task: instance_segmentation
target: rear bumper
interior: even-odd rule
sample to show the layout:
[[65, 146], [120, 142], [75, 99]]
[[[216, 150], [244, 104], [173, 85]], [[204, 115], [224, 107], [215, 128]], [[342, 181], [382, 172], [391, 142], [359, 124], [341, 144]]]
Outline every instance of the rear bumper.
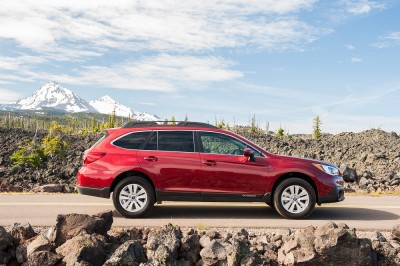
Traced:
[[344, 192], [344, 188], [341, 186], [335, 186], [328, 195], [318, 197], [318, 203], [319, 205], [325, 203], [331, 203], [343, 201], [345, 199]]
[[98, 188], [86, 187], [77, 185], [76, 187], [79, 193], [83, 195], [95, 196], [96, 197], [109, 198], [110, 196], [110, 188], [107, 187], [102, 189]]

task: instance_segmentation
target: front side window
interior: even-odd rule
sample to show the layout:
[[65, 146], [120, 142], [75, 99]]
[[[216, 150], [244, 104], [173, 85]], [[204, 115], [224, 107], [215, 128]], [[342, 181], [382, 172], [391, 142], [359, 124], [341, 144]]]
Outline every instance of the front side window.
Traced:
[[155, 150], [167, 151], [190, 152], [194, 152], [194, 148], [193, 133], [192, 131], [157, 131], [159, 132], [154, 132], [147, 142], [143, 149], [146, 150]]
[[[220, 154], [233, 155], [244, 155], [244, 148], [252, 148], [245, 143], [234, 138], [230, 136], [222, 134], [210, 132], [199, 132], [199, 135], [203, 150], [204, 153]], [[258, 151], [254, 151], [255, 156], [263, 156]]]
[[113, 142], [112, 144], [119, 147], [127, 149], [139, 149], [139, 148], [144, 142], [147, 138], [151, 132], [147, 131], [148, 132], [139, 132], [131, 133], [121, 137], [114, 141]]

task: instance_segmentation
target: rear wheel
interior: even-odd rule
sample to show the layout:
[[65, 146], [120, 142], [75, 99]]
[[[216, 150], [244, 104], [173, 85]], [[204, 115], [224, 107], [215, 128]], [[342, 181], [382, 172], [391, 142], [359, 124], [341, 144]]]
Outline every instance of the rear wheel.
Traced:
[[142, 217], [146, 215], [154, 205], [155, 201], [154, 191], [152, 187], [149, 182], [141, 177], [136, 176], [132, 176], [124, 179], [118, 183], [114, 190], [113, 195], [113, 200], [114, 206], [119, 213], [124, 216], [129, 218]]
[[284, 217], [294, 219], [299, 219], [308, 217], [311, 214], [315, 207], [316, 201], [316, 195], [314, 190], [312, 186], [306, 181], [302, 179], [298, 178], [290, 178], [281, 182], [276, 189], [274, 193], [273, 202], [274, 206], [278, 213]]

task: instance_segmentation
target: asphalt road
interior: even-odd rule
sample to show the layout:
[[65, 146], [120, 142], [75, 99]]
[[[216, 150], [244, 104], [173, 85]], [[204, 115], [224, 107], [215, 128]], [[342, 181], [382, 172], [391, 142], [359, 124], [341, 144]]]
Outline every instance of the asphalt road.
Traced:
[[0, 225], [9, 226], [16, 222], [27, 222], [35, 226], [46, 226], [55, 225], [57, 214], [79, 213], [86, 214], [94, 214], [111, 209], [114, 213], [114, 226], [160, 226], [170, 223], [184, 227], [236, 227], [275, 228], [280, 227], [299, 228], [311, 225], [315, 226], [325, 224], [329, 221], [346, 224], [357, 229], [374, 229], [387, 230], [400, 223], [400, 197], [391, 196], [369, 197], [362, 196], [348, 197], [343, 202], [318, 206], [307, 220], [290, 220], [281, 218], [274, 210], [265, 204], [255, 203], [202, 203], [180, 202], [165, 202], [161, 205], [156, 205], [150, 217], [138, 219], [125, 219], [115, 211], [111, 200], [74, 194], [50, 194], [46, 195], [34, 194], [0, 194]]

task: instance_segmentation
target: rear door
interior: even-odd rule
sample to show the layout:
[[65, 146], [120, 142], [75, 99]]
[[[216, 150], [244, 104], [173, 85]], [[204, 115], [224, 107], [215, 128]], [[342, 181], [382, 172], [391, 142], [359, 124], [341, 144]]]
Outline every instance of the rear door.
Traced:
[[253, 162], [243, 155], [243, 149], [250, 146], [247, 144], [229, 135], [215, 132], [198, 131], [197, 133], [201, 153], [200, 156], [202, 164], [203, 176], [203, 187], [202, 196], [207, 199], [226, 197], [226, 200], [238, 200], [246, 198], [262, 198], [266, 191], [268, 180], [268, 169], [267, 158], [259, 152], [255, 151], [255, 161]]
[[158, 131], [154, 131], [146, 143], [137, 153], [137, 158], [140, 163], [142, 168], [153, 178], [157, 189], [159, 189], [162, 196], [178, 197], [183, 196], [196, 196], [200, 197], [200, 193], [202, 188], [201, 179], [201, 172], [200, 155], [195, 146], [194, 135], [194, 131], [183, 131], [162, 130]]

